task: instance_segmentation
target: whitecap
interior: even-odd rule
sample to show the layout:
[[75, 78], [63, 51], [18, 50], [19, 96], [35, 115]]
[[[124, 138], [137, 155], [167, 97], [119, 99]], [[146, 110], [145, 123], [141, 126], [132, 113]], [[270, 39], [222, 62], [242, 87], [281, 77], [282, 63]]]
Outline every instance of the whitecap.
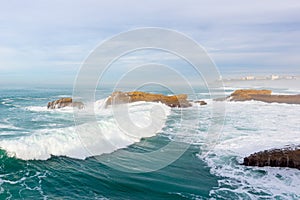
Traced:
[[[86, 123], [72, 127], [55, 129], [49, 128], [38, 130], [27, 136], [24, 136], [12, 139], [2, 139], [0, 142], [0, 147], [10, 153], [9, 154], [21, 159], [27, 160], [38, 159], [44, 160], [49, 158], [53, 155], [60, 156], [67, 156], [80, 159], [95, 155], [100, 155], [104, 153], [110, 153], [118, 149], [126, 147], [136, 142], [140, 141], [141, 138], [154, 136], [157, 132], [152, 132], [151, 134], [137, 135], [129, 134], [120, 129], [113, 116], [112, 115], [112, 108], [106, 109], [99, 109], [97, 115], [104, 114], [111, 117], [104, 117], [99, 119], [96, 126], [92, 123]], [[159, 106], [166, 112], [166, 116], [170, 114], [170, 108], [164, 104], [156, 103], [137, 102], [137, 103], [128, 104], [129, 108], [129, 113], [132, 120], [137, 126], [146, 127], [149, 125], [151, 110], [154, 106]], [[158, 118], [161, 116], [153, 116]], [[81, 131], [79, 135], [78, 129]], [[165, 122], [166, 118], [163, 119]]]
[[0, 129], [6, 129], [19, 130], [20, 128], [15, 126], [11, 124], [4, 124], [0, 123]]
[[36, 112], [56, 112], [71, 113], [74, 111], [73, 107], [66, 107], [58, 109], [49, 109], [45, 106], [27, 106], [29, 107], [24, 107], [24, 109], [29, 111]]

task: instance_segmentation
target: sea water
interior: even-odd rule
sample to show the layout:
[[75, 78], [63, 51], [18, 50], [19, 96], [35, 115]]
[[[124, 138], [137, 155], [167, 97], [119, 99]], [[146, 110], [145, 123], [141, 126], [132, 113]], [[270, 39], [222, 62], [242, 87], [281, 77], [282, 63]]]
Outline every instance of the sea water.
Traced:
[[[224, 104], [224, 102], [216, 102], [209, 98], [209, 93], [203, 89], [196, 90], [197, 95], [189, 98], [199, 98], [207, 101], [209, 105], [201, 106], [195, 104], [190, 108], [183, 109], [171, 108], [159, 103], [141, 102], [129, 104], [129, 112], [134, 122], [141, 126], [147, 126], [151, 121], [151, 108], [158, 105], [165, 113], [164, 123], [160, 130], [152, 134], [139, 137], [134, 137], [124, 134], [115, 123], [111, 108], [103, 106], [105, 99], [112, 91], [103, 89], [97, 91], [95, 109], [98, 125], [97, 130], [102, 132], [106, 139], [110, 140], [114, 148], [108, 149], [103, 148], [91, 153], [88, 144], [84, 144], [75, 130], [74, 110], [70, 108], [65, 108], [58, 110], [50, 110], [46, 108], [47, 102], [64, 97], [72, 96], [72, 88], [22, 88], [18, 89], [0, 89], [0, 199], [180, 199], [300, 199], [300, 171], [296, 169], [247, 167], [242, 165], [243, 157], [260, 150], [289, 145], [298, 145], [300, 141], [300, 128], [299, 105], [268, 103], [254, 101], [244, 102], [225, 102], [225, 119], [219, 122], [223, 129], [218, 134], [218, 139], [208, 153], [203, 151], [206, 140], [205, 136], [211, 123], [213, 105]], [[171, 142], [177, 142], [184, 143], [189, 145], [184, 154], [165, 167], [151, 172], [133, 173], [123, 171], [101, 162], [102, 157], [113, 161], [121, 151], [129, 156], [131, 152], [151, 152], [159, 149]], [[185, 131], [177, 127], [181, 121], [180, 111], [193, 115], [197, 114], [198, 123], [194, 124], [194, 118], [186, 118], [191, 121], [192, 128]], [[86, 136], [90, 137], [88, 141], [95, 142], [90, 124], [88, 122], [78, 125], [83, 130], [87, 130]], [[298, 91], [275, 89], [276, 93], [298, 93]], [[225, 88], [225, 92], [229, 94], [237, 88]], [[158, 92], [168, 94], [165, 90]]]

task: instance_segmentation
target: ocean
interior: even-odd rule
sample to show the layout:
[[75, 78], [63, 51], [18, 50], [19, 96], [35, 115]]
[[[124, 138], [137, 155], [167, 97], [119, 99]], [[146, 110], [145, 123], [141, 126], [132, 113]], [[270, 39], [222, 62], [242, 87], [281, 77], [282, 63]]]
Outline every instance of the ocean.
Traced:
[[[244, 157], [254, 152], [266, 149], [300, 144], [300, 122], [299, 111], [300, 105], [294, 105], [251, 101], [245, 102], [216, 102], [211, 100], [208, 91], [201, 89], [196, 90], [197, 95], [188, 98], [206, 100], [209, 105], [201, 106], [194, 103], [192, 107], [181, 110], [177, 108], [170, 108], [159, 103], [141, 102], [129, 104], [129, 111], [133, 120], [141, 127], [147, 126], [151, 117], [151, 108], [158, 105], [166, 113], [161, 129], [151, 135], [139, 135], [135, 137], [123, 134], [116, 125], [113, 119], [111, 108], [104, 108], [105, 98], [111, 93], [111, 89], [100, 89], [96, 93], [95, 111], [99, 128], [106, 139], [112, 143], [113, 148], [107, 149], [105, 145], [94, 151], [88, 151], [90, 143], [97, 145], [97, 131], [93, 132], [88, 121], [76, 125], [87, 131], [84, 139], [76, 133], [73, 109], [48, 110], [46, 106], [48, 102], [64, 97], [72, 96], [72, 88], [46, 88], [36, 88], [0, 89], [0, 199], [139, 199], [277, 199], [300, 199], [300, 171], [296, 169], [263, 167], [265, 168], [241, 166]], [[225, 104], [224, 121], [214, 121], [223, 127], [208, 154], [203, 148], [212, 119], [212, 105]], [[147, 153], [158, 150], [170, 143], [175, 143], [187, 145], [182, 155], [165, 165], [159, 165], [168, 159], [168, 154], [160, 153], [161, 157], [153, 160], [148, 160]], [[146, 157], [134, 161], [142, 163], [136, 165], [135, 171], [125, 171], [122, 165], [131, 164], [133, 152]], [[177, 127], [181, 120], [180, 112], [185, 112], [186, 120], [190, 120], [191, 128], [184, 131]], [[151, 163], [155, 166], [161, 166], [157, 170], [143, 171], [138, 169], [144, 162]], [[299, 94], [299, 91], [276, 88], [270, 88], [277, 93]], [[228, 87], [224, 91], [229, 94], [238, 88]], [[167, 91], [150, 91], [167, 94]], [[122, 161], [118, 165], [112, 162]], [[198, 119], [195, 125], [195, 115]]]

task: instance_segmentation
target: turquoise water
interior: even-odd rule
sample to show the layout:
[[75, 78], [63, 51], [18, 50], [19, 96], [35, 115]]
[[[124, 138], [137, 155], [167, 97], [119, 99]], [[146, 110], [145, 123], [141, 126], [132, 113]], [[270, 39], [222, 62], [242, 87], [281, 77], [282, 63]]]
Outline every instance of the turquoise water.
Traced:
[[108, 167], [91, 158], [84, 160], [71, 159], [67, 157], [53, 157], [46, 161], [24, 161], [7, 157], [3, 151], [1, 153], [1, 176], [2, 182], [1, 186], [2, 190], [0, 197], [2, 199], [12, 197], [12, 199], [25, 198], [43, 199], [44, 198], [54, 199], [59, 197], [65, 199], [94, 199], [106, 197], [110, 199], [148, 199], [186, 199], [193, 199], [196, 197], [208, 197], [211, 188], [217, 186], [217, 178], [209, 173], [209, 170], [205, 164], [195, 157], [196, 149], [190, 148], [183, 157], [171, 165], [161, 170], [152, 173], [140, 174], [136, 174], [121, 172]]
[[[7, 156], [6, 150], [1, 150], [0, 157], [1, 161], [0, 172], [0, 184], [1, 188], [0, 199], [17, 199], [28, 198], [41, 199], [45, 198], [52, 199], [58, 198], [69, 199], [100, 199], [105, 197], [111, 199], [137, 199], [146, 198], [146, 195], [152, 199], [180, 199], [200, 197], [208, 197], [210, 189], [217, 186], [217, 177], [209, 173], [209, 169], [205, 163], [198, 159], [196, 155], [200, 150], [195, 146], [191, 146], [181, 158], [169, 166], [158, 171], [147, 173], [128, 173], [119, 171], [100, 163], [94, 158], [87, 158], [83, 160], [71, 158], [64, 156], [54, 156], [47, 160], [24, 160]], [[74, 125], [73, 119], [69, 113], [60, 113], [36, 112], [25, 108], [32, 106], [45, 106], [48, 101], [72, 94], [72, 90], [66, 89], [23, 89], [19, 90], [1, 90], [0, 119], [2, 126], [0, 130], [0, 140], [17, 140], [21, 137], [25, 137], [32, 134], [38, 130], [43, 130], [47, 129], [47, 134], [51, 134], [51, 129], [65, 128]], [[161, 143], [168, 142], [169, 138], [159, 135], [128, 147], [133, 150], [137, 148], [146, 150], [153, 148]]]
[[[209, 126], [212, 100], [207, 99], [210, 95], [204, 90], [197, 91], [199, 97], [208, 101], [209, 105], [205, 107], [200, 107], [200, 123], [198, 129], [185, 133], [177, 132], [176, 123], [181, 120], [176, 115], [177, 109], [172, 109], [166, 120], [165, 125], [161, 131], [155, 136], [141, 139], [141, 141], [127, 145], [123, 149], [129, 152], [148, 152], [156, 150], [174, 140], [186, 143], [190, 145], [183, 155], [171, 164], [159, 170], [146, 173], [129, 173], [117, 170], [100, 162], [92, 156], [87, 156], [82, 154], [73, 129], [74, 123], [72, 111], [68, 110], [58, 111], [48, 111], [45, 107], [48, 102], [66, 96], [72, 96], [72, 89], [68, 88], [64, 89], [35, 88], [37, 89], [1, 89], [0, 95], [0, 199], [242, 199], [300, 199], [299, 185], [300, 175], [299, 170], [275, 168], [254, 168], [241, 166], [242, 158], [252, 152], [272, 147], [299, 143], [299, 105], [289, 105], [267, 104], [259, 102], [243, 102], [235, 103], [231, 102], [226, 105], [226, 116], [222, 134], [217, 145], [207, 156], [203, 157], [201, 147], [205, 141], [203, 137]], [[99, 90], [95, 99], [102, 99], [108, 96], [111, 90]], [[98, 119], [110, 128], [109, 115], [99, 114]], [[119, 150], [99, 156], [113, 159], [118, 154]], [[149, 106], [148, 104], [134, 105], [136, 110]], [[277, 123], [286, 120], [289, 115], [289, 123]], [[227, 89], [228, 94], [234, 89]], [[193, 112], [194, 105], [188, 112]], [[261, 115], [256, 114], [259, 109]], [[287, 133], [282, 136], [281, 132]]]

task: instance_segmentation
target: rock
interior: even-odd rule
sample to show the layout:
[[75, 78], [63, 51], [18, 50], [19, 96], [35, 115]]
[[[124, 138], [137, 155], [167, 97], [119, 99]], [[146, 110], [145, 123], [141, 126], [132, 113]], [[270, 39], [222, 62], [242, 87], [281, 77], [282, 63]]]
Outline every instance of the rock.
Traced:
[[50, 109], [57, 109], [65, 107], [75, 107], [79, 109], [82, 109], [84, 106], [85, 105], [81, 102], [73, 102], [72, 98], [63, 98], [50, 102], [48, 102], [47, 108]]
[[268, 103], [279, 103], [296, 104], [300, 104], [300, 95], [257, 95], [253, 97], [253, 100], [260, 101]]
[[112, 104], [112, 102], [116, 103], [117, 104], [124, 103], [128, 103], [140, 101], [153, 102], [160, 102], [165, 104], [171, 107], [183, 107], [183, 108], [192, 106], [190, 102], [187, 99], [187, 95], [185, 94], [176, 95], [172, 96], [167, 96], [160, 94], [155, 94], [137, 91], [129, 92], [124, 92], [116, 91], [107, 99], [106, 103], [106, 107]]
[[198, 100], [200, 101], [195, 101], [193, 102], [201, 105], [207, 105], [207, 102], [206, 102], [202, 100]]
[[246, 101], [253, 100], [265, 102], [270, 103], [279, 103], [296, 104], [300, 104], [300, 95], [272, 95], [272, 91], [270, 90], [256, 90], [250, 89], [248, 90], [237, 90], [233, 92], [230, 96], [225, 99], [227, 99], [231, 101]]
[[277, 149], [267, 150], [259, 152], [252, 154], [249, 156], [244, 158], [244, 160], [243, 165], [250, 166], [257, 166], [261, 167], [265, 166], [276, 167], [284, 167], [295, 168], [300, 169], [300, 151], [299, 146], [297, 147], [289, 147], [281, 149]]
[[266, 95], [270, 96], [272, 92], [271, 90], [254, 90], [251, 89], [247, 90], [237, 90], [233, 92], [230, 96], [230, 100], [233, 101], [243, 101], [252, 100], [258, 95]]

